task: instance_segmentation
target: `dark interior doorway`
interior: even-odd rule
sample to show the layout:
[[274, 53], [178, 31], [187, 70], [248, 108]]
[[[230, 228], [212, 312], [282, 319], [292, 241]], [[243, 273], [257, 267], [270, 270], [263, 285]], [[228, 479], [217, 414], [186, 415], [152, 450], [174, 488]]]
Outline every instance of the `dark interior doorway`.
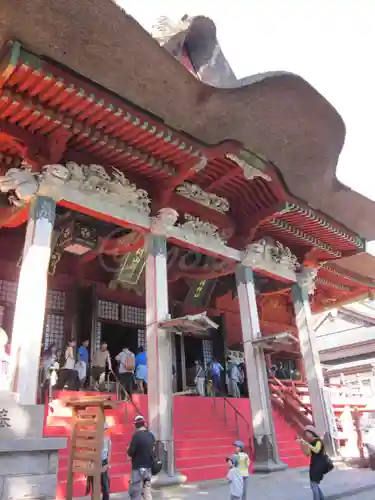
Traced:
[[117, 364], [115, 357], [121, 352], [124, 347], [126, 347], [136, 354], [138, 346], [138, 327], [130, 327], [117, 324], [107, 323], [102, 323], [101, 328], [101, 342], [106, 342], [108, 346], [108, 349], [111, 355], [112, 366], [116, 374], [117, 372]]
[[198, 360], [203, 363], [203, 343], [201, 338], [190, 336], [184, 336], [184, 345], [186, 365], [186, 379], [188, 387], [194, 386], [195, 372], [195, 361]]
[[174, 334], [175, 336], [175, 344], [176, 362], [176, 366], [177, 388], [177, 392], [179, 392], [183, 391], [183, 382], [182, 369], [181, 348], [181, 339], [182, 339], [181, 335]]

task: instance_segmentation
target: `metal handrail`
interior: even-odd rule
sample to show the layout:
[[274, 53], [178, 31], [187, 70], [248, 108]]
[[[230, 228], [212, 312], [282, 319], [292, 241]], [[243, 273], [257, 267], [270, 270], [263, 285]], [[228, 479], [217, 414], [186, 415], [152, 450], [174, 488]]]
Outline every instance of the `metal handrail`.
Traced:
[[113, 392], [110, 390], [111, 376], [113, 377], [113, 380], [116, 384], [117, 378], [115, 374], [112, 370], [109, 370], [107, 374], [106, 381], [106, 386], [107, 392]]
[[[165, 470], [169, 476], [173, 476], [175, 473], [174, 447], [174, 440], [163, 440], [163, 442], [157, 441], [158, 446], [162, 446], [166, 454], [166, 458], [162, 457], [165, 464]], [[121, 394], [125, 394], [127, 398], [126, 402], [131, 404], [135, 410], [137, 415], [142, 415], [138, 407], [135, 403], [129, 396], [126, 390], [116, 374], [113, 371], [112, 374], [116, 382], [116, 399], [120, 399]], [[126, 404], [125, 407], [126, 417], [128, 420], [128, 409]], [[160, 454], [160, 447], [159, 452]]]
[[126, 396], [126, 402], [131, 403], [134, 408], [136, 411], [137, 415], [142, 415], [138, 407], [131, 398], [130, 398], [128, 393], [123, 385], [115, 373], [113, 371], [111, 372], [114, 378], [116, 385], [116, 398], [117, 400], [121, 400], [121, 396], [124, 395]]
[[[235, 426], [236, 438], [239, 439], [240, 437], [238, 419], [241, 419], [244, 423], [247, 429], [248, 437], [249, 454], [250, 458], [253, 458], [254, 449], [253, 442], [253, 429], [251, 424], [246, 418], [233, 404], [227, 396], [226, 396], [217, 389], [216, 391], [224, 401], [223, 410], [224, 408], [224, 420], [226, 424], [228, 423], [227, 410], [227, 404], [234, 413], [235, 417]], [[213, 397], [213, 402], [214, 410], [216, 410], [216, 399], [218, 398]]]

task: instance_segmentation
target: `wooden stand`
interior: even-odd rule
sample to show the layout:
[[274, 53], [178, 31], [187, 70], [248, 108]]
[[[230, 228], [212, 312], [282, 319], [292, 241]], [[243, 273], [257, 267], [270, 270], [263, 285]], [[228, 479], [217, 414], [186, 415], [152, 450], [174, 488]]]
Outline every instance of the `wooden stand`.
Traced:
[[68, 464], [68, 477], [66, 499], [72, 500], [73, 496], [73, 473], [83, 474], [92, 478], [91, 498], [94, 500], [100, 500], [101, 494], [101, 478], [102, 466], [101, 453], [104, 439], [105, 409], [110, 409], [117, 406], [116, 402], [102, 396], [95, 397], [71, 398], [65, 400], [65, 405], [72, 408], [72, 417]]

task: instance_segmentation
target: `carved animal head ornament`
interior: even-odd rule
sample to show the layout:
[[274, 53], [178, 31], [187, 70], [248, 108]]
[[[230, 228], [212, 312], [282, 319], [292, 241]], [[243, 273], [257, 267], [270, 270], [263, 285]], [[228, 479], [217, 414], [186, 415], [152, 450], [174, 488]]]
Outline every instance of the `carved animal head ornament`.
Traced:
[[5, 175], [0, 177], [0, 192], [7, 193], [14, 191], [17, 198], [13, 197], [15, 203], [20, 200], [27, 202], [31, 200], [37, 193], [39, 185], [37, 175], [33, 173], [29, 170], [23, 167], [21, 168], [12, 168], [7, 171]]

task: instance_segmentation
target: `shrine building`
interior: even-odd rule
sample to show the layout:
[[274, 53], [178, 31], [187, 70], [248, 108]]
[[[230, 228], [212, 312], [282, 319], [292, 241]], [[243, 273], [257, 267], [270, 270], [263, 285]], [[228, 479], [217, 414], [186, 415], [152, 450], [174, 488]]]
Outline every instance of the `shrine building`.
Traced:
[[345, 124], [331, 104], [301, 77], [288, 73], [269, 73], [237, 80], [217, 43], [215, 26], [209, 18], [186, 18], [174, 31], [153, 37], [111, 0], [48, 2], [1, 0], [0, 139], [0, 260], [1, 323], [11, 339], [11, 353], [17, 370], [16, 391], [23, 406], [37, 402], [40, 350], [54, 342], [62, 350], [69, 339], [90, 340], [92, 354], [104, 340], [115, 355], [126, 345], [134, 350], [141, 344], [148, 350], [148, 424], [173, 457], [172, 392], [172, 364], [176, 367], [178, 392], [189, 386], [189, 370], [197, 358], [206, 362], [215, 357], [224, 364], [229, 351], [245, 362], [252, 415], [255, 464], [270, 469], [278, 468], [278, 460], [266, 365], [285, 359], [301, 372], [308, 385], [315, 424], [323, 432], [328, 431], [322, 388], [323, 382], [318, 354], [313, 339], [312, 314], [371, 297], [375, 286], [374, 258], [366, 252], [366, 240], [375, 240], [375, 204], [340, 184], [334, 174], [345, 137]]

